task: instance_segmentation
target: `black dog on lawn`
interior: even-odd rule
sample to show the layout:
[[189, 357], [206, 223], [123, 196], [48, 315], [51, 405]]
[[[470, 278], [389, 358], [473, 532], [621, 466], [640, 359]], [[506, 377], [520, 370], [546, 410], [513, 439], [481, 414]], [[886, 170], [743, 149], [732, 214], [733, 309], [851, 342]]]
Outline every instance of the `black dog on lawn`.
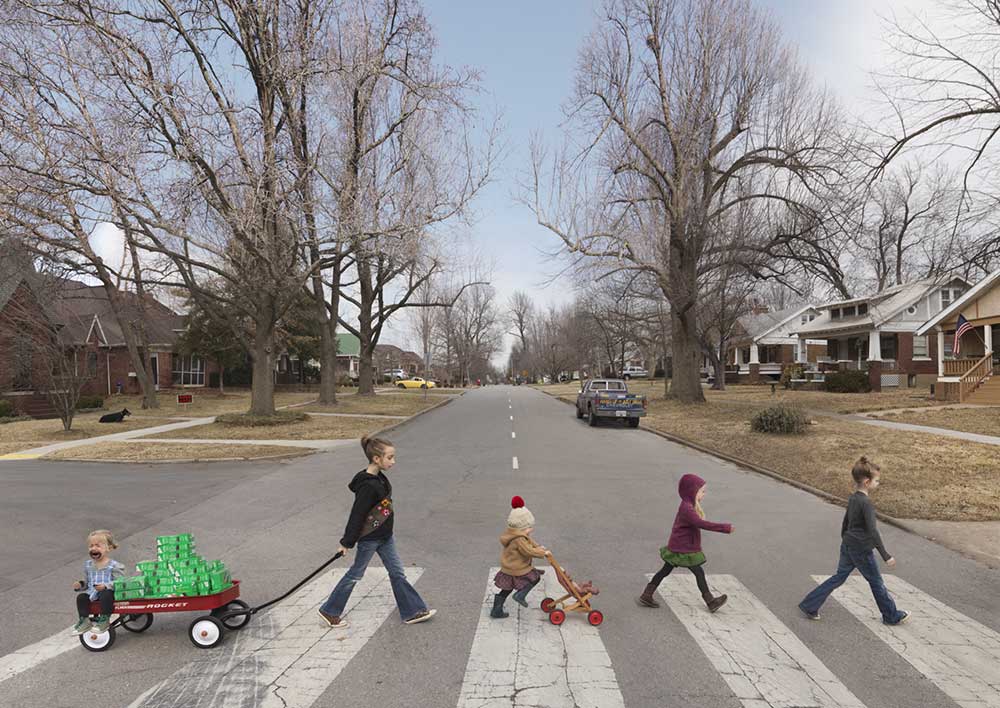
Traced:
[[100, 423], [109, 423], [122, 422], [125, 417], [131, 415], [127, 408], [123, 408], [121, 412], [105, 414], [99, 420]]

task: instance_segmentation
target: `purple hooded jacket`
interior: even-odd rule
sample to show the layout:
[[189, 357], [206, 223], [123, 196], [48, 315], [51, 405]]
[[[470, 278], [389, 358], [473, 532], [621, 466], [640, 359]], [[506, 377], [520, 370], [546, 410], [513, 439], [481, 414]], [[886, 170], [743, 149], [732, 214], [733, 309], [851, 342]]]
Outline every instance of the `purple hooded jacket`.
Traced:
[[695, 501], [697, 493], [705, 484], [704, 480], [694, 474], [684, 474], [681, 479], [678, 486], [678, 491], [681, 498], [681, 502], [676, 515], [667, 547], [670, 551], [677, 553], [695, 553], [701, 551], [701, 529], [724, 533], [731, 533], [732, 528], [731, 524], [710, 522], [700, 517], [695, 508]]

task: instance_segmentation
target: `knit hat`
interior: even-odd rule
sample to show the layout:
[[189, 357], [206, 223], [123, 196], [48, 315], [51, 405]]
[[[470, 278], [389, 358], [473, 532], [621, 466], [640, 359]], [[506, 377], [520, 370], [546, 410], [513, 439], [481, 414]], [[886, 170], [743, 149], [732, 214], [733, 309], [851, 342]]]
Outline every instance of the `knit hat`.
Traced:
[[512, 509], [508, 516], [507, 524], [509, 528], [521, 529], [533, 527], [536, 523], [533, 514], [524, 505], [524, 500], [519, 496], [514, 496], [511, 500], [511, 505]]

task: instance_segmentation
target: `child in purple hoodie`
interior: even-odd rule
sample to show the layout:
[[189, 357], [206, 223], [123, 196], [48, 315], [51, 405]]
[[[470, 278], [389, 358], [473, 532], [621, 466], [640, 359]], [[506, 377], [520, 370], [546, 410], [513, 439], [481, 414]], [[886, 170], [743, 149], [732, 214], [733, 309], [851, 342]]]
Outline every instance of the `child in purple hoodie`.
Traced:
[[687, 567], [695, 575], [698, 587], [710, 612], [715, 612], [727, 602], [727, 595], [712, 596], [702, 566], [706, 561], [701, 545], [701, 529], [724, 533], [732, 533], [734, 528], [731, 524], [706, 521], [700, 502], [705, 494], [705, 481], [694, 474], [684, 474], [679, 483], [678, 490], [681, 500], [674, 522], [668, 544], [659, 551], [665, 564], [653, 577], [637, 600], [640, 606], [658, 608], [659, 604], [652, 596], [661, 582], [676, 567]]

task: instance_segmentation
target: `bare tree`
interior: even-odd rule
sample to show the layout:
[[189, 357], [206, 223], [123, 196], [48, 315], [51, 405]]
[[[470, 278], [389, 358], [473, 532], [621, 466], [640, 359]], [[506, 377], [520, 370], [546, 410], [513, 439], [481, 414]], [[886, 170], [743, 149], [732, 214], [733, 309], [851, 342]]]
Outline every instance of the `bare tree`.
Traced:
[[737, 248], [711, 240], [716, 222], [742, 203], [761, 202], [776, 213], [823, 186], [839, 146], [836, 110], [826, 95], [813, 87], [774, 23], [746, 0], [691, 3], [668, 0], [608, 0], [603, 23], [581, 51], [576, 83], [567, 118], [582, 152], [565, 148], [550, 158], [539, 144], [533, 145], [533, 177], [525, 196], [539, 223], [557, 235], [568, 253], [613, 261], [621, 268], [652, 274], [670, 305], [673, 381], [667, 394], [684, 401], [704, 401], [699, 379], [697, 304], [701, 279], [721, 262], [720, 251], [735, 259], [771, 252], [792, 236], [778, 231], [760, 232]]

